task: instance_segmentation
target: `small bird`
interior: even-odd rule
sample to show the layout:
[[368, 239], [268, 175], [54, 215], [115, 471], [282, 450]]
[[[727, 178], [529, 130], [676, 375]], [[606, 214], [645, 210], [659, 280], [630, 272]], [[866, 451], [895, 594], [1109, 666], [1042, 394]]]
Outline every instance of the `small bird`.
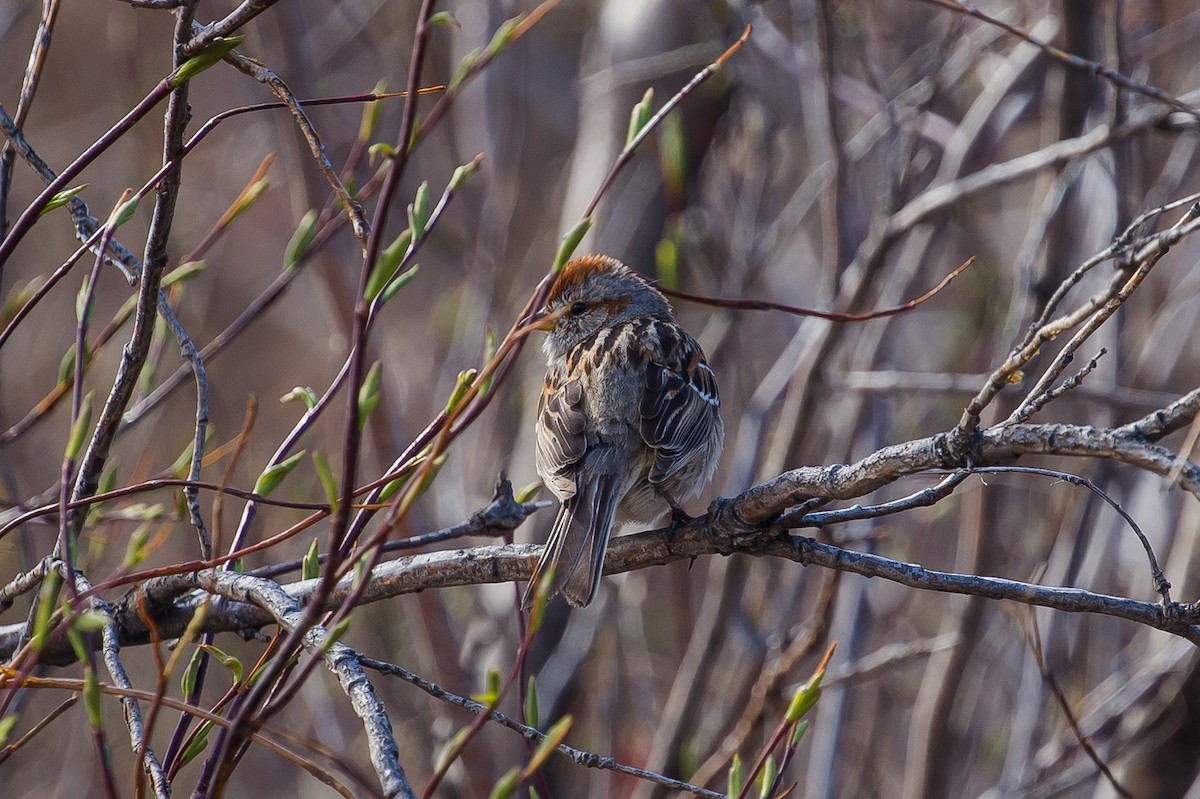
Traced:
[[539, 327], [549, 333], [543, 345], [548, 364], [538, 408], [535, 468], [561, 504], [546, 547], [533, 573], [524, 601], [527, 608], [544, 571], [553, 569], [553, 591], [577, 608], [589, 604], [596, 596], [613, 523], [652, 522], [670, 508], [676, 518], [686, 518], [679, 503], [697, 494], [713, 475], [725, 439], [716, 380], [698, 343], [676, 322], [668, 301], [650, 282], [613, 258], [591, 254], [566, 263], [548, 296]]

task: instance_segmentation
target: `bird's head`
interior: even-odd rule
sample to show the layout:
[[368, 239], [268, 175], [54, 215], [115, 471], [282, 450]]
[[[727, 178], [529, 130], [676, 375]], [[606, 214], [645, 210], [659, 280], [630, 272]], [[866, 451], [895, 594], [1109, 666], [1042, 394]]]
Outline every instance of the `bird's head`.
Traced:
[[549, 334], [542, 348], [551, 359], [564, 357], [572, 348], [604, 328], [616, 326], [641, 317], [673, 320], [671, 309], [665, 297], [644, 278], [617, 260], [607, 256], [589, 255], [571, 261], [565, 265], [554, 284], [539, 318], [543, 321], [538, 326]]

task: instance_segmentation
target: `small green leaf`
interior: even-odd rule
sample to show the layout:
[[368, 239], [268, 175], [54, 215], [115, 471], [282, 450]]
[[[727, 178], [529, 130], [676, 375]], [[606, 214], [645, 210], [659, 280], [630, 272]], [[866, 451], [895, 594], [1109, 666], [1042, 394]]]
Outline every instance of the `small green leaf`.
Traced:
[[123, 564], [123, 570], [131, 571], [144, 560], [148, 553], [146, 547], [150, 534], [150, 526], [149, 522], [143, 522], [134, 530], [129, 539]]
[[536, 680], [535, 675], [530, 674], [528, 680], [524, 708], [524, 720], [527, 725], [535, 728], [540, 725], [539, 706], [538, 702]]
[[408, 205], [408, 214], [409, 226], [412, 231], [413, 239], [418, 241], [424, 238], [428, 221], [431, 213], [431, 202], [429, 185], [428, 181], [423, 181], [418, 188], [413, 204]]
[[320, 570], [321, 566], [320, 561], [318, 540], [314, 538], [302, 561], [302, 579], [308, 580], [317, 578], [320, 574]]
[[793, 724], [800, 720], [817, 702], [821, 694], [821, 682], [826, 671], [822, 667], [799, 687], [794, 695], [785, 715], [786, 723]]
[[769, 755], [760, 774], [758, 783], [759, 787], [759, 799], [772, 799], [773, 790], [778, 772], [778, 767], [774, 755]]
[[98, 680], [95, 673], [91, 668], [86, 668], [84, 675], [84, 689], [83, 694], [84, 704], [91, 726], [95, 729], [100, 729], [102, 722], [101, 695]]
[[[384, 108], [382, 101], [376, 100], [365, 103], [362, 112], [357, 141], [363, 143], [369, 141], [373, 136], [383, 112]], [[381, 79], [375, 85], [370, 93], [374, 95], [385, 94], [387, 85], [386, 81]]]
[[[489, 324], [485, 329], [485, 336], [483, 356], [483, 362], [486, 364], [491, 362], [494, 358], [497, 352], [498, 345], [496, 336], [494, 331]], [[479, 394], [481, 397], [486, 396], [490, 391], [495, 373], [494, 371], [489, 375], [480, 383]]]
[[107, 623], [106, 617], [101, 613], [95, 610], [86, 610], [75, 617], [72, 622], [72, 628], [82, 633], [98, 633], [102, 631]]
[[130, 198], [119, 203], [111, 213], [106, 226], [111, 230], [113, 230], [127, 223], [137, 211], [141, 198], [135, 195]]
[[36, 276], [27, 282], [19, 283], [11, 288], [0, 306], [0, 327], [6, 326], [25, 305], [30, 301], [45, 282], [44, 276]]
[[625, 146], [629, 147], [640, 133], [652, 116], [653, 88], [647, 88], [641, 100], [635, 104], [631, 112], [629, 127]]
[[9, 714], [0, 719], [0, 749], [6, 746], [7, 742], [19, 719], [19, 714]]
[[324, 490], [331, 514], [337, 512], [339, 500], [338, 486], [328, 462], [320, 451], [314, 451], [312, 456], [318, 477]]
[[391, 144], [384, 142], [378, 142], [368, 146], [368, 164], [373, 167], [377, 163], [383, 160], [388, 160], [393, 159], [397, 156], [398, 152]]
[[53, 196], [43, 207], [39, 212], [39, 218], [65, 205], [74, 197], [83, 191], [90, 185], [85, 183], [72, 188], [62, 190]]
[[170, 272], [164, 275], [161, 285], [164, 289], [184, 282], [204, 272], [206, 268], [206, 260], [186, 262]]
[[244, 676], [244, 667], [241, 661], [236, 657], [225, 652], [217, 647], [210, 644], [199, 644], [197, 649], [207, 652], [223, 666], [231, 671], [234, 677], [234, 681], [235, 685], [241, 684]]
[[350, 617], [345, 617], [337, 622], [322, 641], [318, 650], [319, 655], [327, 652], [330, 648], [341, 640], [349, 630], [351, 621]]
[[446, 11], [441, 11], [435, 13], [430, 16], [426, 23], [427, 27], [432, 27], [444, 25], [451, 25], [461, 29], [461, 25], [456, 18]]
[[212, 727], [212, 722], [206, 720], [199, 725], [194, 736], [183, 750], [180, 756], [180, 767], [185, 766], [192, 761], [203, 752], [207, 745], [209, 733]]
[[472, 695], [474, 700], [491, 708], [499, 701], [502, 682], [502, 678], [499, 671], [495, 669], [488, 669], [486, 676], [486, 686], [484, 692]]
[[810, 727], [810, 722], [807, 720], [801, 720], [796, 726], [790, 739], [789, 746], [797, 746]]
[[412, 227], [404, 231], [387, 247], [379, 254], [368, 280], [364, 293], [365, 298], [369, 301], [374, 300], [393, 278], [407, 253], [412, 241]]
[[521, 780], [521, 772], [518, 768], [514, 766], [507, 771], [495, 784], [489, 795], [489, 799], [510, 799], [516, 792], [520, 786]]
[[83, 320], [86, 314], [87, 320], [90, 324], [93, 309], [89, 289], [91, 284], [90, 275], [84, 277], [77, 294], [75, 306], [76, 317], [77, 321]]
[[545, 485], [539, 480], [533, 482], [518, 490], [514, 496], [514, 500], [519, 504], [523, 505], [534, 500]]
[[190, 80], [214, 65], [245, 40], [245, 36], [216, 37], [198, 53], [186, 61], [168, 77], [168, 85], [173, 89]]
[[474, 383], [478, 373], [477, 369], [472, 368], [459, 372], [455, 386], [446, 405], [446, 412], [453, 412], [461, 402], [463, 398]]
[[381, 302], [385, 303], [391, 300], [396, 294], [413, 280], [416, 276], [419, 268], [419, 264], [414, 264], [413, 266], [396, 276], [380, 294]]
[[91, 424], [94, 399], [94, 391], [89, 391], [83, 399], [78, 416], [72, 426], [66, 450], [66, 458], [73, 461], [83, 448]]
[[742, 761], [739, 755], [735, 753], [728, 773], [728, 784], [727, 797], [730, 799], [736, 799], [741, 795], [744, 785], [744, 769]]
[[[75, 348], [73, 344], [66, 352], [60, 362], [58, 377], [58, 383], [64, 383], [73, 381], [75, 366]], [[89, 365], [92, 359], [92, 355], [91, 348], [85, 340], [84, 347], [84, 357], [83, 362], [85, 368]]]
[[476, 48], [467, 54], [461, 61], [454, 75], [448, 85], [447, 92], [455, 92], [462, 84], [474, 71], [478, 62], [483, 54], [482, 48]]
[[180, 677], [180, 682], [182, 695], [186, 698], [191, 696], [195, 688], [200, 666], [204, 659], [204, 654], [198, 647], [193, 653], [186, 668], [185, 668]]
[[[66, 633], [67, 637], [77, 660], [82, 663], [88, 662], [88, 649], [80, 632], [72, 627], [66, 627]], [[69, 609], [64, 608], [64, 612]]]
[[303, 402], [307, 409], [311, 411], [317, 404], [319, 398], [312, 388], [297, 386], [287, 393], [280, 397], [280, 403], [287, 403], [299, 400]]
[[498, 27], [491, 40], [485, 49], [490, 56], [494, 57], [501, 53], [511, 43], [513, 35], [521, 21], [522, 21], [525, 15], [518, 15], [505, 21]]
[[466, 727], [457, 731], [446, 744], [443, 748], [437, 759], [435, 766], [435, 772], [445, 770], [456, 757], [459, 752], [463, 742], [471, 732], [471, 727]]
[[479, 166], [482, 161], [483, 155], [481, 154], [470, 162], [456, 168], [448, 184], [448, 190], [453, 191], [457, 191], [463, 187], [471, 176], [476, 172]]
[[235, 200], [219, 220], [218, 227], [227, 227], [252, 207], [269, 186], [269, 180], [265, 177], [252, 182]]
[[194, 451], [195, 439], [190, 439], [180, 454], [168, 469], [170, 474], [179, 479], [183, 478], [189, 473]]
[[262, 473], [256, 482], [254, 489], [254, 493], [261, 496], [269, 496], [296, 466], [304, 455], [306, 451], [302, 450], [279, 463], [269, 467]]
[[592, 217], [588, 216], [583, 219], [564, 237], [556, 255], [553, 268], [554, 272], [559, 272], [569, 260], [592, 225]]
[[283, 262], [285, 271], [295, 268], [307, 253], [316, 233], [319, 214], [316, 209], [311, 209], [305, 213], [291, 237], [286, 247]]
[[527, 779], [538, 771], [550, 756], [563, 741], [573, 725], [573, 717], [569, 714], [564, 716], [550, 728], [545, 737], [538, 745], [525, 768], [523, 776]]
[[363, 430], [371, 414], [380, 401], [380, 387], [381, 365], [377, 360], [370, 368], [360, 387], [358, 395], [358, 427], [359, 431]]

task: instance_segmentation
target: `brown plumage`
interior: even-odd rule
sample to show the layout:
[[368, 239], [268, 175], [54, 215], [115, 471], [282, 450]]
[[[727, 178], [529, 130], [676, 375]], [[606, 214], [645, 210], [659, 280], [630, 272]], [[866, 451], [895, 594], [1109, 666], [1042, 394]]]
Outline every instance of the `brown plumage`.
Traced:
[[562, 503], [545, 550], [535, 570], [525, 602], [547, 567], [554, 570], [554, 589], [573, 605], [584, 606], [595, 598], [613, 524], [624, 522], [650, 522], [700, 491], [714, 473], [724, 438], [716, 381], [697, 342], [678, 325], [665, 298], [651, 284], [612, 257], [588, 256], [567, 263], [552, 289], [544, 309], [553, 324], [543, 348], [549, 359], [537, 419], [536, 467], [544, 482]]

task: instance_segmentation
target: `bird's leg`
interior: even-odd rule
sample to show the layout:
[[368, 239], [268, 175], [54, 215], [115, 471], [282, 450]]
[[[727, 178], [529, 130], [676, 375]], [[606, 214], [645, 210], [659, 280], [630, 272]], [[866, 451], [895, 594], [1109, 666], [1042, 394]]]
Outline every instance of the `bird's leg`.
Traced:
[[670, 495], [663, 493], [661, 495], [669, 505], [671, 512], [671, 521], [668, 533], [670, 540], [673, 543], [681, 529], [694, 518], [687, 513], [680, 504], [673, 499]]

